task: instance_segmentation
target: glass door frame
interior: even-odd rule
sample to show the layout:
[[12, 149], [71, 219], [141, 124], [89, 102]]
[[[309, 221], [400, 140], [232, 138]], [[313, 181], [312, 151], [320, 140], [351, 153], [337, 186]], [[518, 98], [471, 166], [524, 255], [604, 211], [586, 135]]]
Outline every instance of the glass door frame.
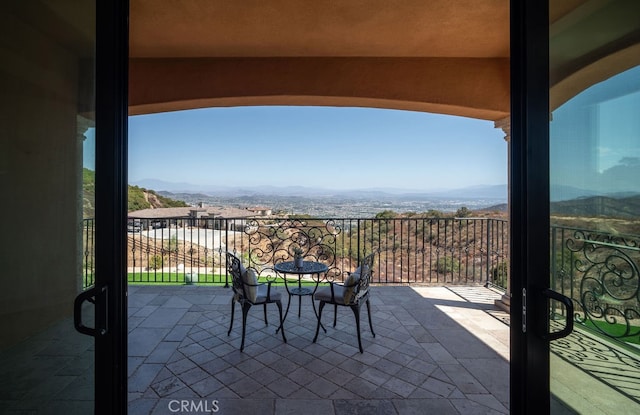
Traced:
[[[544, 337], [548, 330], [546, 290], [549, 286], [549, 145], [548, 2], [536, 0], [510, 0], [511, 38], [511, 175], [510, 235], [511, 257], [511, 339], [510, 399], [511, 413], [549, 413], [549, 343]], [[98, 297], [96, 303], [96, 327], [106, 327], [104, 335], [96, 337], [96, 379], [95, 414], [127, 413], [127, 312], [126, 253], [128, 69], [128, 0], [97, 2], [96, 103], [96, 285], [106, 287], [107, 295]]]
[[549, 342], [546, 338], [548, 331], [548, 299], [545, 294], [549, 286], [550, 253], [549, 178], [549, 8], [547, 0], [512, 0], [510, 5], [511, 23], [511, 168], [512, 197], [510, 207], [511, 223], [510, 243], [511, 251], [511, 320], [510, 399], [511, 413], [526, 414], [545, 414], [550, 412]]
[[96, 286], [107, 295], [96, 295], [95, 323], [97, 334], [95, 338], [95, 414], [127, 414], [127, 289], [126, 272], [127, 154], [128, 96], [128, 24], [129, 0], [96, 1], [96, 154], [95, 211], [96, 229], [95, 254]]

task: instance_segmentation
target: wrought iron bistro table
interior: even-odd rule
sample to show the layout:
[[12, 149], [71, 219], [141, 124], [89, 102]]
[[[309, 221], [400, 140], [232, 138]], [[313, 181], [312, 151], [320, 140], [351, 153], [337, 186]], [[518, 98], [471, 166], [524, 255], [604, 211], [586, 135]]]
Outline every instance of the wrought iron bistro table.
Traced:
[[[294, 261], [280, 262], [273, 267], [278, 274], [283, 274], [283, 278], [286, 290], [289, 296], [289, 299], [283, 320], [283, 324], [288, 314], [292, 296], [299, 296], [298, 318], [300, 318], [301, 314], [301, 301], [303, 296], [308, 296], [313, 296], [318, 287], [320, 279], [320, 274], [328, 272], [328, 267], [324, 264], [320, 262], [310, 261], [302, 261], [302, 267], [296, 267]], [[310, 275], [312, 280], [316, 284], [312, 287], [302, 287], [302, 277], [305, 275]], [[298, 275], [298, 285], [291, 287], [287, 281], [287, 274]], [[312, 302], [313, 308], [316, 318], [318, 318], [318, 314], [312, 297]], [[326, 333], [326, 329], [322, 326], [323, 329]]]

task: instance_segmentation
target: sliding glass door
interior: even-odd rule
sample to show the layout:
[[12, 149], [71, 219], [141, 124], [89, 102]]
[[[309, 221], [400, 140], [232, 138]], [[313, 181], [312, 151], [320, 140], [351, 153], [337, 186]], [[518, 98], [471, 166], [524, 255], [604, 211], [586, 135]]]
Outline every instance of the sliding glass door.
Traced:
[[120, 127], [126, 124], [126, 51], [120, 45], [126, 45], [126, 2], [7, 0], [0, 11], [0, 119], [0, 188], [2, 192], [3, 241], [0, 262], [2, 285], [0, 293], [0, 405], [3, 413], [121, 413], [126, 411], [126, 344], [126, 320], [122, 319], [125, 288], [121, 280], [114, 248], [124, 233], [117, 219], [124, 210], [112, 206], [124, 198], [115, 183], [123, 170], [115, 160], [127, 158], [120, 152], [127, 132]]
[[551, 0], [547, 3], [532, 1], [512, 1], [512, 170], [512, 242], [511, 412], [516, 413], [590, 414], [637, 413], [640, 409], [640, 225], [640, 116], [640, 19], [640, 3], [632, 0], [611, 0], [559, 1]]
[[[73, 306], [76, 295], [93, 284], [95, 236], [93, 222], [95, 202], [92, 179], [94, 170], [96, 11], [95, 1], [73, 2], [68, 1], [40, 2], [9, 0], [3, 3], [0, 19], [0, 91], [1, 110], [0, 185], [2, 192], [3, 242], [0, 257], [2, 273], [0, 336], [0, 403], [3, 413], [40, 413], [46, 409], [52, 413], [89, 413], [93, 411], [95, 395], [95, 341], [73, 329]], [[82, 305], [86, 326], [94, 326], [94, 308], [89, 305]]]
[[640, 159], [640, 4], [636, 1], [587, 1], [571, 10], [561, 10], [555, 1], [550, 1], [550, 100], [551, 120], [549, 124], [551, 259], [550, 287], [571, 299], [575, 313], [567, 317], [565, 309], [552, 302], [550, 306], [550, 331], [561, 329], [566, 317], [574, 320], [574, 330], [569, 336], [550, 342], [550, 385], [552, 413], [587, 413], [592, 414], [637, 413], [640, 409]]

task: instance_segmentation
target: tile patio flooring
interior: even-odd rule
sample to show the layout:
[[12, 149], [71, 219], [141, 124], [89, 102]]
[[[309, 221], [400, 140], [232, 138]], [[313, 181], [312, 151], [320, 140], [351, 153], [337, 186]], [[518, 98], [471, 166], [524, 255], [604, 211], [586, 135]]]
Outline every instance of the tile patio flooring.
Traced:
[[302, 299], [302, 316], [298, 319], [296, 298], [285, 323], [286, 344], [274, 333], [278, 319], [275, 305], [268, 305], [269, 326], [264, 326], [262, 307], [251, 308], [247, 321], [248, 331], [244, 352], [240, 352], [241, 312], [236, 304], [234, 331], [227, 337], [230, 314], [230, 290], [219, 287], [193, 286], [129, 286], [129, 414], [170, 414], [183, 399], [203, 412], [212, 410], [211, 400], [218, 400], [219, 414], [400, 414], [493, 414], [508, 413], [509, 387], [509, 337], [508, 316], [494, 307], [493, 300], [501, 295], [484, 287], [373, 287], [371, 303], [375, 338], [370, 334], [364, 306], [361, 319], [364, 354], [358, 352], [353, 313], [339, 307], [337, 328], [332, 327], [333, 309], [325, 308], [323, 319], [328, 333], [320, 332], [317, 344], [312, 343], [316, 320], [308, 297]]

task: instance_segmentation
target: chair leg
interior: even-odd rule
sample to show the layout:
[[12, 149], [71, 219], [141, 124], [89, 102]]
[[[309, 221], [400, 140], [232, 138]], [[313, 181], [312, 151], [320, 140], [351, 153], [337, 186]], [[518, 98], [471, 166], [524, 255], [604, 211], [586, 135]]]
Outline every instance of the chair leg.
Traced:
[[279, 329], [281, 330], [282, 336], [284, 343], [286, 343], [287, 342], [284, 331], [283, 324], [282, 304], [281, 301], [276, 301], [276, 304], [278, 308], [279, 312], [280, 321], [280, 325]]
[[245, 301], [242, 305], [242, 310], [243, 314], [242, 319], [242, 337], [240, 351], [242, 352], [244, 348], [245, 339], [246, 325], [247, 316], [248, 312], [251, 307], [251, 304]]
[[321, 324], [321, 317], [323, 309], [325, 305], [325, 303], [324, 301], [320, 301], [320, 303], [318, 313], [318, 319], [317, 326], [314, 338], [313, 339], [313, 343], [315, 343], [317, 339], [319, 332], [319, 331]]
[[375, 334], [372, 325], [372, 320], [371, 316], [370, 303], [368, 298], [367, 297], [366, 303], [368, 315], [369, 323], [372, 335], [375, 337]]
[[337, 319], [337, 311], [338, 307], [337, 304], [334, 304], [334, 318], [333, 325], [334, 329], [336, 327]]
[[284, 316], [285, 321], [286, 320], [292, 300], [292, 296], [293, 295], [289, 294], [288, 299], [288, 301], [286, 309]]
[[350, 307], [352, 310], [354, 314], [356, 322], [356, 326], [358, 342], [359, 346], [360, 353], [363, 353], [363, 348], [361, 343], [360, 324], [360, 306], [359, 304], [357, 305], [351, 305]]
[[231, 315], [230, 326], [228, 332], [228, 336], [229, 336], [232, 330], [234, 318], [235, 302], [235, 298], [232, 298], [231, 305]]
[[264, 317], [265, 325], [268, 325], [267, 314], [267, 303], [264, 303]]

